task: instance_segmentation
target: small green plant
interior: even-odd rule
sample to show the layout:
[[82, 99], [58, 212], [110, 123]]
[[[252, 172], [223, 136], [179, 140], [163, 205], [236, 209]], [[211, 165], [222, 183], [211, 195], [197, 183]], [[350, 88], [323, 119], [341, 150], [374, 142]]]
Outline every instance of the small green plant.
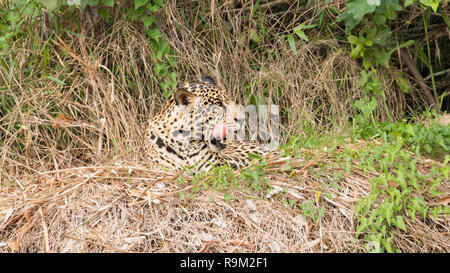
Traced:
[[[293, 29], [293, 33], [297, 35], [295, 36], [304, 41], [309, 42], [309, 40], [307, 36], [304, 31], [304, 30], [313, 28], [317, 26], [317, 24], [307, 25], [306, 26], [306, 22], [304, 22], [302, 23]], [[290, 47], [294, 54], [294, 55], [298, 55], [297, 54], [296, 42], [293, 34], [288, 34], [287, 37], [288, 43]]]
[[227, 165], [221, 166], [216, 166], [207, 172], [204, 172], [195, 174], [191, 182], [194, 186], [191, 192], [194, 193], [201, 189], [213, 189], [224, 193], [224, 197], [227, 201], [232, 199], [235, 197], [229, 192], [233, 189], [237, 189], [243, 186], [247, 186], [256, 192], [259, 192], [265, 190], [269, 192], [271, 188], [268, 182], [264, 176], [267, 166], [267, 162], [259, 156], [253, 155], [249, 156], [254, 160], [260, 160], [255, 162], [250, 166], [240, 170], [238, 174], [232, 167]]
[[[374, 73], [377, 71], [369, 71], [367, 72], [363, 70], [360, 74], [361, 74], [361, 78], [359, 84], [363, 91], [364, 96], [360, 99], [356, 100], [353, 104], [357, 111], [357, 113], [354, 118], [352, 126], [353, 128], [353, 137], [356, 138], [362, 137], [367, 139], [372, 137], [377, 134], [378, 129], [376, 120], [374, 116], [376, 110], [378, 105], [378, 101], [375, 95], [382, 96], [385, 100], [385, 95], [381, 88], [379, 80]], [[387, 113], [389, 111], [386, 109]]]
[[[384, 142], [381, 146], [377, 145], [373, 146], [365, 153], [360, 153], [362, 163], [371, 169], [376, 169], [381, 173], [378, 177], [371, 179], [372, 191], [358, 203], [354, 213], [357, 217], [356, 237], [363, 235], [368, 244], [367, 246], [370, 251], [380, 251], [395, 252], [392, 242], [393, 235], [392, 228], [396, 228], [406, 233], [408, 229], [405, 223], [405, 217], [410, 217], [412, 221], [416, 221], [417, 213], [424, 218], [429, 217], [429, 211], [434, 218], [440, 215], [449, 215], [449, 206], [436, 206], [432, 208], [425, 202], [424, 195], [433, 197], [442, 194], [435, 189], [448, 178], [449, 167], [448, 162], [448, 154], [443, 164], [432, 168], [428, 174], [419, 173], [417, 166], [418, 161], [404, 149], [405, 145], [403, 138], [393, 138], [388, 142]], [[412, 131], [407, 125], [405, 131]]]
[[[398, 0], [376, 0], [370, 1], [355, 0], [347, 2], [347, 8], [337, 21], [345, 21], [346, 27], [349, 34], [347, 38], [351, 46], [351, 55], [353, 59], [362, 58], [364, 67], [367, 71], [372, 67], [376, 68], [380, 65], [388, 67], [391, 54], [400, 48], [412, 45], [414, 41], [410, 40], [399, 45], [394, 44], [393, 38], [391, 39], [392, 33], [387, 23], [387, 20], [393, 20], [397, 18], [396, 13], [403, 9]], [[364, 22], [363, 27], [358, 30], [356, 27], [360, 22]]]
[[[225, 165], [226, 166], [219, 167], [215, 167], [208, 173], [210, 177], [209, 181], [208, 182], [209, 186], [220, 191], [226, 191], [233, 187], [238, 187], [239, 185], [233, 169], [229, 166]], [[224, 194], [227, 195], [227, 193]]]
[[249, 167], [242, 170], [239, 175], [239, 179], [247, 182], [250, 187], [255, 191], [260, 191], [265, 188], [270, 189], [270, 185], [264, 175], [266, 173], [265, 169], [267, 168], [267, 163], [265, 159], [261, 159], [261, 157], [254, 155], [249, 154], [250, 158], [254, 160], [259, 160], [258, 164], [254, 164]]
[[401, 120], [394, 123], [389, 122], [385, 123], [380, 123], [379, 128], [379, 132], [386, 140], [395, 141], [399, 141], [403, 143], [405, 147], [419, 155], [425, 152], [428, 155], [436, 158], [449, 153], [450, 151], [450, 127], [447, 125], [443, 125], [439, 124], [438, 119], [433, 119], [429, 124], [419, 123], [414, 124], [410, 123], [405, 120]]
[[134, 21], [138, 19], [143, 23], [146, 33], [150, 40], [153, 50], [153, 70], [155, 73], [155, 79], [161, 87], [163, 97], [167, 99], [171, 95], [177, 84], [175, 71], [177, 68], [177, 64], [172, 50], [167, 40], [163, 37], [162, 33], [156, 23], [157, 14], [164, 5], [164, 0], [134, 0], [134, 7], [130, 10], [132, 20]]
[[[373, 0], [369, 1], [361, 0], [351, 0], [347, 2], [347, 10], [339, 17], [338, 21], [344, 21], [348, 28], [347, 31], [351, 33], [357, 31], [356, 26], [364, 21], [364, 25], [359, 31], [359, 35], [349, 35], [348, 40], [352, 47], [351, 57], [356, 58], [361, 57], [366, 71], [373, 65], [377, 65], [389, 66], [388, 62], [392, 53], [400, 48], [412, 45], [414, 41], [410, 40], [399, 45], [394, 44], [391, 38], [392, 33], [387, 23], [387, 20], [395, 20], [398, 12], [404, 9], [400, 4], [398, 0]], [[419, 3], [426, 7], [430, 7], [436, 14], [440, 1], [420, 0]], [[409, 0], [404, 2], [405, 8], [416, 2], [416, 0]]]
[[414, 43], [413, 39], [394, 47], [390, 46], [388, 42], [391, 35], [390, 31], [385, 28], [380, 29], [379, 26], [364, 27], [359, 33], [359, 37], [352, 35], [347, 36], [351, 46], [351, 57], [355, 59], [362, 58], [365, 70], [369, 70], [372, 66], [376, 68], [380, 65], [384, 66], [388, 66], [391, 55], [400, 48], [411, 46]]
[[301, 208], [304, 215], [311, 218], [312, 219], [314, 223], [318, 223], [321, 218], [323, 217], [324, 213], [324, 208], [320, 207], [316, 207], [315, 204], [314, 200], [310, 200], [303, 203], [300, 203], [298, 206]]
[[[234, 171], [230, 166], [224, 165], [226, 166], [215, 166], [207, 172], [203, 172], [197, 173], [193, 176], [190, 183], [193, 187], [190, 193], [194, 193], [202, 189], [214, 189], [223, 192], [225, 200], [231, 200], [232, 198], [228, 191], [234, 187], [239, 187]], [[182, 178], [177, 179], [179, 184], [186, 183], [186, 179]], [[186, 172], [190, 172], [189, 168], [185, 168]]]
[[[12, 45], [14, 40], [16, 40], [20, 37], [25, 37], [27, 34], [27, 27], [23, 25], [27, 19], [31, 18], [28, 25], [32, 25], [36, 22], [38, 17], [42, 14], [40, 7], [40, 3], [36, 1], [30, 1], [23, 0], [19, 1], [7, 1], [5, 9], [0, 9], [0, 49], [2, 52], [7, 50]], [[1, 56], [4, 54], [0, 54], [0, 58]]]
[[358, 138], [362, 137], [367, 139], [373, 137], [377, 133], [376, 122], [374, 118], [374, 111], [376, 110], [378, 103], [377, 99], [373, 95], [370, 100], [366, 97], [361, 98], [354, 103], [355, 108], [360, 112], [354, 116], [353, 122], [353, 137]]

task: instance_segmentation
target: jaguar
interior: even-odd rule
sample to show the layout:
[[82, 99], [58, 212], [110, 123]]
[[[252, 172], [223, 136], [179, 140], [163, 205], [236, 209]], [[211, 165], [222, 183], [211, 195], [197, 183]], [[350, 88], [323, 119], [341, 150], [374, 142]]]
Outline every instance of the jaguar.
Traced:
[[267, 153], [256, 142], [227, 139], [231, 132], [238, 130], [240, 126], [236, 118], [226, 118], [227, 110], [237, 106], [226, 93], [224, 89], [220, 88], [212, 77], [205, 77], [202, 81], [185, 83], [177, 87], [169, 98], [162, 106], [159, 114], [149, 119], [147, 125], [144, 149], [147, 163], [153, 166], [158, 166], [170, 170], [180, 170], [188, 166], [196, 172], [208, 171], [214, 166], [228, 165], [234, 168], [240, 168], [250, 164], [249, 154], [263, 156]]

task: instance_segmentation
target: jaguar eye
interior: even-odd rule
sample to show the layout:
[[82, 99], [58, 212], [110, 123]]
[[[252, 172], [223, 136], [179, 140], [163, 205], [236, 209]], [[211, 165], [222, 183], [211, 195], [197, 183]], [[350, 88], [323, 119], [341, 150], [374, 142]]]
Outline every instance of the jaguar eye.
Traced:
[[190, 131], [186, 131], [182, 129], [177, 129], [179, 130], [174, 130], [172, 134], [175, 137], [177, 137], [181, 135], [184, 136], [188, 136], [189, 132]]

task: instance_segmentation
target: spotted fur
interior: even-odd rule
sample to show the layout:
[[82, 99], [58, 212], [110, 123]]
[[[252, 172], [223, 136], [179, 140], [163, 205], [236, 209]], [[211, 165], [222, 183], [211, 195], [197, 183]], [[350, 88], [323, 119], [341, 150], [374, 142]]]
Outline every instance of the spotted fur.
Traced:
[[[227, 107], [232, 107], [236, 104], [227, 96], [224, 90], [217, 86], [212, 78], [208, 77], [201, 82], [190, 82], [179, 86], [163, 106], [160, 113], [148, 121], [145, 137], [145, 150], [146, 158], [150, 165], [162, 167], [171, 170], [179, 170], [187, 166], [192, 166], [195, 172], [206, 171], [215, 166], [229, 165], [233, 167], [238, 168], [248, 165], [250, 161], [248, 157], [248, 153], [263, 154], [258, 144], [250, 142], [216, 139], [212, 137], [212, 128], [219, 122], [226, 123], [225, 115]], [[232, 127], [237, 124], [227, 123], [228, 127]]]

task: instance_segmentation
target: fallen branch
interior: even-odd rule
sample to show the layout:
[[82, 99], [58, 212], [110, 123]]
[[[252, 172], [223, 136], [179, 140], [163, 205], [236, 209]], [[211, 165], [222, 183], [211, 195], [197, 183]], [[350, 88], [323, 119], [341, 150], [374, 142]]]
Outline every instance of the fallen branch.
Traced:
[[432, 76], [433, 75], [434, 77], [442, 75], [448, 73], [450, 73], [450, 69], [445, 69], [447, 70], [444, 70], [431, 74], [424, 78], [425, 81], [429, 80]]
[[426, 98], [428, 103], [436, 112], [436, 113], [440, 114], [441, 112], [438, 105], [437, 106], [436, 100], [433, 95], [432, 96], [431, 90], [426, 84], [424, 79], [420, 73], [418, 69], [414, 63], [411, 59], [408, 54], [406, 54], [403, 50], [399, 50], [401, 58], [406, 64], [413, 75], [420, 88], [421, 88]]

